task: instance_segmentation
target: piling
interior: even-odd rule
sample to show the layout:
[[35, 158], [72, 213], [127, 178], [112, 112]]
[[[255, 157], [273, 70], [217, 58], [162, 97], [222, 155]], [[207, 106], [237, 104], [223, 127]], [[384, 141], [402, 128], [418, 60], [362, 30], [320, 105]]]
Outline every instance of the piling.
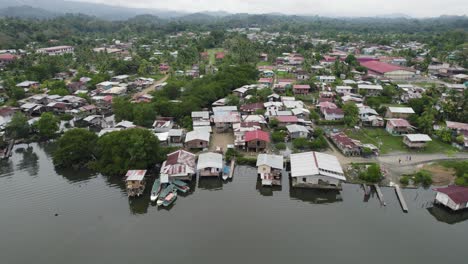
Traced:
[[397, 185], [395, 185], [395, 189], [396, 193], [401, 205], [403, 211], [406, 213], [408, 212], [408, 208], [406, 202], [399, 186]]

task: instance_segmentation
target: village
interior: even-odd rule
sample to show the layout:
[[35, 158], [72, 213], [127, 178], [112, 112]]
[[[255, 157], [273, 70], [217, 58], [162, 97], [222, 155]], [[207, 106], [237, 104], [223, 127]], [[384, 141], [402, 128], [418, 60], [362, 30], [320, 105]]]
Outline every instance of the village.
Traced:
[[[91, 51], [96, 56], [130, 64], [137, 58], [147, 54], [135, 70], [101, 71], [92, 64], [87, 71], [68, 68], [54, 73], [53, 78], [44, 80], [24, 79], [11, 84], [15, 78], [4, 79], [0, 85], [4, 105], [0, 109], [0, 126], [2, 130], [2, 157], [8, 158], [15, 143], [27, 142], [31, 134], [38, 134], [45, 139], [54, 139], [77, 128], [84, 128], [102, 138], [116, 132], [137, 129], [147, 130], [157, 139], [160, 147], [167, 150], [161, 164], [153, 164], [149, 167], [131, 167], [123, 176], [129, 197], [142, 196], [150, 190], [150, 200], [166, 207], [173, 205], [178, 193], [189, 191], [189, 182], [203, 178], [213, 178], [226, 182], [232, 181], [236, 166], [255, 166], [261, 186], [279, 186], [286, 174], [292, 188], [314, 188], [340, 190], [343, 182], [362, 184], [364, 192], [368, 195], [370, 185], [380, 194], [379, 186], [394, 186], [404, 211], [409, 211], [399, 187], [430, 186], [433, 182], [430, 168], [440, 168], [439, 161], [468, 159], [468, 122], [460, 120], [467, 111], [468, 70], [452, 62], [429, 57], [425, 44], [413, 41], [379, 45], [363, 42], [348, 42], [287, 33], [271, 32], [253, 27], [228, 29], [229, 34], [243, 34], [246, 38], [232, 44], [194, 52], [183, 42], [211, 37], [213, 32], [183, 32], [167, 36], [164, 41], [155, 40], [148, 44], [139, 44], [138, 37], [127, 41], [99, 42]], [[276, 47], [272, 53], [254, 51], [254, 79], [237, 87], [232, 79], [224, 79], [230, 86], [214, 93], [197, 87], [208, 87], [214, 79], [231, 70], [235, 58], [241, 59], [245, 51], [236, 51], [235, 46], [246, 42]], [[23, 50], [0, 50], [0, 64], [5, 72], [16, 72], [18, 63], [31, 58], [39, 60], [49, 57], [77, 60], [79, 47], [62, 45]], [[467, 175], [455, 177], [454, 173], [437, 184], [449, 187], [437, 188], [435, 200], [456, 211], [468, 207]], [[418, 54], [410, 61], [401, 55], [405, 50]], [[200, 102], [188, 97], [196, 88]], [[52, 130], [47, 134], [46, 124], [52, 124]], [[154, 104], [161, 110], [147, 109]], [[307, 44], [311, 49], [296, 48]], [[288, 44], [285, 39], [293, 39], [293, 44]], [[27, 125], [28, 132], [19, 131]], [[20, 118], [27, 123], [19, 126]], [[157, 175], [155, 181], [149, 174]]]

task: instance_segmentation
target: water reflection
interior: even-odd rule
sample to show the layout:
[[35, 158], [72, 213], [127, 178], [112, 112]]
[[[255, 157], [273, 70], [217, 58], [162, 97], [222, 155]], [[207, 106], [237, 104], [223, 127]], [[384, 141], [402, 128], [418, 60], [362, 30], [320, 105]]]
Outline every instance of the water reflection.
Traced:
[[223, 184], [222, 180], [218, 177], [199, 177], [198, 184], [198, 188], [206, 190], [222, 190]]
[[56, 173], [64, 178], [71, 183], [76, 183], [90, 180], [90, 179], [94, 178], [98, 175], [97, 173], [87, 169], [82, 169], [78, 170], [70, 168], [60, 168], [54, 167]]
[[263, 196], [273, 196], [273, 193], [282, 191], [282, 186], [263, 186], [260, 179], [257, 179], [256, 186], [256, 190]]
[[37, 176], [38, 174], [39, 169], [39, 165], [38, 161], [39, 159], [38, 155], [34, 152], [34, 147], [30, 146], [28, 144], [26, 148], [20, 147], [15, 150], [15, 153], [20, 153], [22, 156], [22, 158], [17, 165], [17, 169], [19, 170], [23, 170], [27, 171], [30, 176]]
[[448, 208], [442, 205], [437, 204], [432, 207], [428, 208], [427, 209], [432, 216], [434, 216], [437, 221], [449, 224], [451, 225], [459, 223], [468, 220], [468, 209], [463, 210], [458, 212], [455, 212]]
[[9, 177], [13, 176], [14, 172], [13, 162], [11, 160], [7, 159], [4, 159], [0, 160], [0, 178], [3, 177]]
[[336, 190], [311, 189], [303, 188], [294, 188], [290, 187], [290, 197], [296, 200], [307, 202], [314, 204], [323, 204], [339, 202], [343, 201], [340, 191]]

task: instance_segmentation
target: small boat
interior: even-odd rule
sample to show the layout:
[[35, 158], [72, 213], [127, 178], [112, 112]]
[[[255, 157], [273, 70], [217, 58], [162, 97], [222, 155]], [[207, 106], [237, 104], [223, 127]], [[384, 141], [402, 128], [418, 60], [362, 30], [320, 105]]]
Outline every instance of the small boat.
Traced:
[[190, 189], [190, 188], [187, 183], [184, 182], [180, 180], [174, 180], [172, 183], [177, 190], [182, 192], [185, 193], [189, 191]]
[[151, 192], [151, 196], [150, 197], [151, 202], [155, 202], [157, 199], [161, 191], [162, 187], [160, 181], [160, 179], [156, 179], [153, 184]]
[[177, 190], [174, 190], [166, 196], [162, 204], [165, 208], [166, 207], [172, 204], [177, 198]]
[[227, 180], [230, 174], [230, 167], [228, 165], [224, 165], [223, 170], [222, 178], [223, 180]]
[[157, 205], [159, 206], [163, 204], [164, 200], [168, 195], [174, 191], [174, 185], [170, 184], [166, 187], [166, 188], [162, 190], [159, 196], [157, 201]]

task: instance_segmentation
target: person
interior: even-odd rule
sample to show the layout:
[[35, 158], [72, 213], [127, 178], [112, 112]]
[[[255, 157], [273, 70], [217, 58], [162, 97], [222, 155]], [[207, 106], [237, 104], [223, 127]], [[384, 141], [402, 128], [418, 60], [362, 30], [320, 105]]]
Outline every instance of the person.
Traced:
[[399, 158], [399, 164], [401, 164], [401, 158]]
[[409, 156], [409, 161], [411, 161], [411, 156]]

